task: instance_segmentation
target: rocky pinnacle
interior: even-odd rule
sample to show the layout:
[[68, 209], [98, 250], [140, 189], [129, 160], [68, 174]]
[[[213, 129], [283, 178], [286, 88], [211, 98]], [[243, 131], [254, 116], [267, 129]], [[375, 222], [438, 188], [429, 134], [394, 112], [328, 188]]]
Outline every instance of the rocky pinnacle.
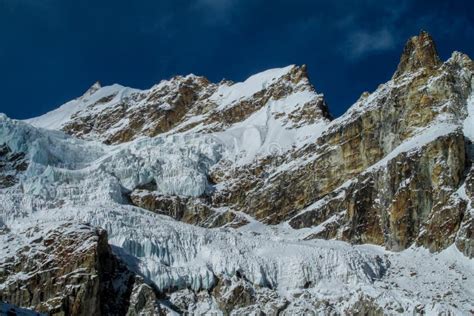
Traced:
[[406, 44], [398, 66], [393, 78], [399, 77], [407, 73], [415, 71], [421, 68], [433, 69], [441, 64], [434, 41], [430, 34], [422, 30], [419, 35], [411, 37]]

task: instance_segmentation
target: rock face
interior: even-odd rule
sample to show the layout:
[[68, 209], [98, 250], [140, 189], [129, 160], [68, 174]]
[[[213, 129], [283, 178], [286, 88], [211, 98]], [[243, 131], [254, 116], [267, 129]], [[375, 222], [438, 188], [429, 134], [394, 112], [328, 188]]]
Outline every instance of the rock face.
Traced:
[[464, 189], [467, 197], [469, 199], [467, 203], [468, 206], [463, 214], [462, 220], [460, 223], [460, 228], [456, 237], [456, 246], [467, 256], [474, 259], [474, 212], [472, 206], [474, 202], [474, 169], [471, 165], [471, 168], [467, 176]]
[[[4, 228], [1, 236], [3, 245], [7, 248], [7, 255], [0, 260], [0, 300], [8, 302], [12, 304], [31, 308], [39, 312], [51, 315], [124, 315], [130, 303], [130, 296], [140, 295], [134, 285], [135, 276], [114, 256], [108, 243], [106, 231], [89, 226], [70, 223], [66, 223], [52, 229], [38, 226], [25, 231], [22, 235], [17, 236], [10, 233]], [[134, 306], [140, 309], [141, 305]], [[40, 233], [47, 231], [44, 235]]]
[[160, 315], [164, 314], [162, 310], [157, 302], [157, 294], [155, 289], [149, 285], [145, 283], [143, 279], [139, 276], [135, 276], [134, 284], [131, 290], [131, 293], [129, 301], [129, 306], [126, 314], [127, 316], [150, 315]]
[[142, 91], [116, 85], [103, 87], [97, 82], [82, 96], [41, 117], [19, 123], [0, 115], [0, 220], [2, 224], [0, 256], [0, 301], [55, 315], [167, 315], [175, 313], [262, 314], [266, 315], [347, 314], [467, 314], [472, 308], [474, 272], [470, 258], [474, 258], [474, 61], [457, 51], [445, 63], [440, 60], [431, 36], [424, 31], [408, 40], [393, 78], [370, 93], [364, 93], [342, 117], [332, 119], [322, 95], [317, 93], [309, 81], [305, 66], [291, 66], [261, 72], [240, 83], [225, 81], [216, 84], [196, 75], [178, 76]]
[[4, 144], [0, 146], [0, 188], [7, 188], [15, 185], [18, 181], [18, 177], [22, 172], [26, 170], [28, 166], [25, 158], [25, 154], [21, 152], [17, 153], [12, 153], [11, 149]]
[[230, 211], [222, 211], [214, 209], [209, 205], [210, 203], [204, 198], [198, 198], [174, 196], [158, 195], [147, 190], [139, 190], [132, 191], [130, 196], [131, 202], [135, 205], [157, 213], [167, 215], [178, 220], [191, 224], [209, 228], [226, 226], [233, 227], [238, 227], [249, 223], [245, 218]]

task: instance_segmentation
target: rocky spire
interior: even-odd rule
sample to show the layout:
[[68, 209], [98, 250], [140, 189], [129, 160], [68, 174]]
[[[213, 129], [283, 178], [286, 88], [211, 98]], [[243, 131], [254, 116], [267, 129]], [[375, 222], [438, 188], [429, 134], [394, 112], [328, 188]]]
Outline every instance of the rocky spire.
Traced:
[[430, 34], [422, 30], [419, 35], [411, 37], [406, 44], [398, 66], [393, 78], [396, 78], [408, 72], [414, 71], [422, 67], [429, 68], [434, 68], [441, 64], [436, 48], [436, 46]]

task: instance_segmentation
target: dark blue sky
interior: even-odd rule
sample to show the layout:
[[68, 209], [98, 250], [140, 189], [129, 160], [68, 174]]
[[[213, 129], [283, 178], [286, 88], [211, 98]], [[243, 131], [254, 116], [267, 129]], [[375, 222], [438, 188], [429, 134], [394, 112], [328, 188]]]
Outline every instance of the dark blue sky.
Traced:
[[98, 79], [103, 85], [117, 83], [138, 88], [146, 88], [173, 75], [193, 73], [206, 76], [213, 81], [219, 81], [223, 78], [240, 81], [252, 74], [268, 68], [307, 63], [311, 79], [317, 90], [325, 94], [332, 113], [338, 116], [353, 103], [363, 91], [371, 91], [390, 78], [396, 67], [405, 41], [423, 29], [431, 33], [436, 40], [441, 57], [446, 60], [454, 49], [474, 56], [474, 1], [457, 1], [361, 0], [355, 1], [279, 0], [148, 0], [96, 0], [92, 1], [70, 0], [0, 0], [0, 111], [14, 118], [27, 118], [42, 114], [81, 94]]

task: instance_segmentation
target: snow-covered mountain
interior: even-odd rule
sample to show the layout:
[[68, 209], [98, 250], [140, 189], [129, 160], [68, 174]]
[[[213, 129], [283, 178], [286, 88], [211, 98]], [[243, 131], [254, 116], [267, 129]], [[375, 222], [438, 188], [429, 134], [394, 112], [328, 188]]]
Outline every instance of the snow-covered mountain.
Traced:
[[171, 315], [181, 313], [251, 315], [364, 314], [368, 315], [429, 314], [468, 314], [474, 311], [474, 171], [472, 167], [474, 130], [474, 64], [466, 55], [456, 52], [445, 63], [440, 61], [431, 37], [424, 32], [408, 41], [393, 78], [372, 93], [366, 93], [342, 116], [333, 120], [322, 96], [311, 85], [304, 66], [290, 66], [259, 73], [238, 84], [226, 80], [217, 84], [195, 74], [164, 81], [145, 91], [115, 85], [102, 87], [97, 82], [85, 94], [40, 117], [20, 122], [0, 115], [0, 301], [44, 313], [74, 315]]

